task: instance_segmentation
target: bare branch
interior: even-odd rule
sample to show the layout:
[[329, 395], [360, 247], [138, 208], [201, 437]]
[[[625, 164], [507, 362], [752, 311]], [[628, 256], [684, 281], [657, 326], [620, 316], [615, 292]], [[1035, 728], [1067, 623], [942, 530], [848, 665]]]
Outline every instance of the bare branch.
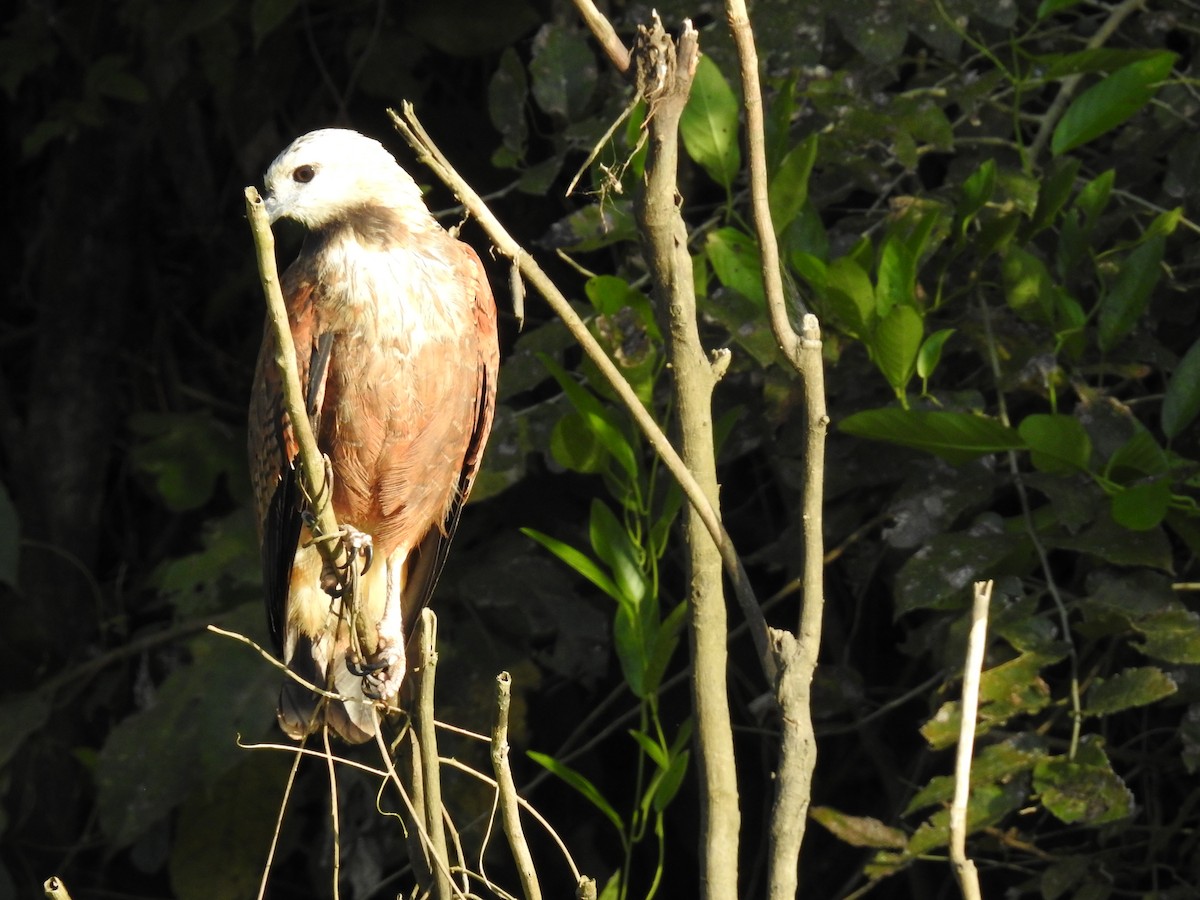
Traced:
[[761, 270], [771, 326], [779, 347], [791, 364], [800, 370], [800, 338], [795, 332], [788, 314], [781, 273], [778, 246], [769, 207], [763, 107], [755, 43], [744, 0], [726, 0], [727, 17], [738, 53], [743, 91], [753, 219], [760, 248]]
[[48, 900], [72, 900], [64, 882], [57, 876], [52, 876], [44, 882], [43, 889]]
[[980, 900], [981, 894], [977, 871], [973, 861], [966, 856], [967, 813], [970, 790], [970, 776], [976, 725], [980, 684], [986, 642], [987, 622], [993, 581], [975, 583], [971, 620], [964, 673], [960, 728], [955, 771], [955, 792], [950, 811], [950, 832], [949, 853], [955, 875], [965, 900]]
[[[647, 100], [648, 145], [643, 188], [635, 207], [664, 333], [674, 382], [675, 406], [683, 459], [715, 509], [718, 495], [711, 399], [719, 375], [700, 342], [694, 280], [685, 224], [677, 204], [678, 186], [679, 122], [690, 93], [699, 57], [699, 33], [686, 21], [676, 45], [656, 15], [650, 27], [640, 27], [634, 54], [636, 81]], [[693, 507], [684, 516], [684, 541], [689, 557], [689, 634], [693, 664], [692, 688], [698, 768], [701, 785], [700, 828], [701, 896], [709, 899], [738, 897], [739, 798], [727, 685], [727, 620], [720, 559]], [[765, 643], [758, 648], [765, 672], [772, 670]], [[762, 619], [757, 604], [747, 620]]]
[[425, 608], [421, 612], [414, 630], [412, 642], [418, 649], [418, 666], [416, 670], [418, 695], [414, 729], [419, 739], [420, 757], [419, 765], [424, 789], [424, 826], [428, 833], [428, 850], [433, 859], [431, 863], [435, 895], [440, 900], [450, 900], [453, 894], [449, 870], [449, 859], [443, 820], [434, 708], [434, 690], [437, 661], [436, 642], [436, 618], [432, 610]]
[[608, 20], [597, 8], [591, 0], [572, 0], [581, 18], [592, 32], [616, 70], [624, 77], [628, 77], [630, 66], [630, 54]]
[[541, 892], [535, 867], [521, 826], [516, 789], [509, 761], [508, 726], [508, 717], [511, 698], [511, 675], [503, 671], [496, 679], [496, 700], [495, 721], [492, 732], [491, 757], [498, 787], [498, 801], [503, 827], [515, 860], [526, 900], [540, 900]]
[[[255, 244], [260, 279], [267, 305], [268, 325], [272, 332], [276, 351], [275, 362], [280, 371], [285, 407], [298, 448], [298, 474], [305, 494], [310, 498], [328, 497], [325, 467], [310, 424], [298, 371], [297, 358], [287, 311], [279, 280], [273, 235], [263, 202], [256, 188], [249, 186], [244, 189], [247, 213]], [[320, 536], [338, 535], [340, 528], [329, 503], [314, 503], [312, 512], [316, 520], [315, 532]], [[320, 539], [316, 545], [326, 565], [340, 569], [345, 567], [346, 555], [342, 542]]]

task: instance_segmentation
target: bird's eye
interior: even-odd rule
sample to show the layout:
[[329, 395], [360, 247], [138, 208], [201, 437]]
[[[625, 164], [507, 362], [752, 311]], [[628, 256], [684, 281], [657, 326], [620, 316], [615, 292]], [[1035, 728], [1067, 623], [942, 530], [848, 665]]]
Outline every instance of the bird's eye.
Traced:
[[293, 180], [299, 183], [308, 183], [315, 177], [315, 170], [313, 166], [308, 164], [297, 167], [292, 174]]

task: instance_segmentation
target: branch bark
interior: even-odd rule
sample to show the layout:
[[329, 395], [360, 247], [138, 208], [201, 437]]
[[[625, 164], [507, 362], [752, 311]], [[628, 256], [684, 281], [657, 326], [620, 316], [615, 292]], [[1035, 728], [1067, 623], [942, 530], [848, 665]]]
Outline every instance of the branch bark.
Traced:
[[434, 707], [434, 691], [437, 661], [436, 642], [436, 615], [427, 608], [422, 610], [414, 630], [413, 640], [418, 650], [417, 687], [417, 705], [414, 727], [418, 742], [423, 791], [424, 826], [428, 834], [428, 852], [432, 858], [430, 866], [435, 896], [440, 900], [450, 900], [455, 895], [450, 881], [449, 858], [443, 819], [443, 809], [440, 791], [440, 776]]
[[518, 797], [509, 761], [508, 724], [512, 681], [509, 672], [503, 672], [496, 678], [496, 713], [491, 738], [491, 758], [497, 783], [498, 803], [503, 827], [516, 863], [525, 896], [529, 900], [541, 900], [541, 893], [536, 870], [520, 822]]
[[[700, 343], [693, 275], [686, 227], [677, 205], [679, 121], [689, 95], [699, 57], [698, 34], [687, 21], [676, 46], [656, 15], [650, 28], [640, 27], [634, 54], [638, 85], [647, 99], [648, 147], [643, 189], [634, 205], [658, 302], [659, 317], [665, 320], [668, 357], [674, 380], [675, 403], [682, 456], [714, 509], [719, 505], [712, 417], [712, 394], [718, 379], [717, 358], [710, 360]], [[689, 634], [693, 663], [692, 692], [696, 722], [697, 760], [701, 786], [701, 896], [712, 898], [737, 898], [740, 812], [727, 684], [727, 620], [719, 555], [695, 509], [687, 509], [683, 522], [690, 571]]]
[[971, 622], [964, 672], [960, 730], [956, 760], [955, 781], [955, 792], [950, 811], [949, 836], [949, 853], [955, 876], [965, 900], [981, 900], [981, 890], [975, 865], [966, 855], [965, 845], [968, 825], [967, 817], [970, 788], [970, 775], [977, 716], [981, 675], [986, 643], [987, 622], [993, 583], [989, 581], [975, 583]]

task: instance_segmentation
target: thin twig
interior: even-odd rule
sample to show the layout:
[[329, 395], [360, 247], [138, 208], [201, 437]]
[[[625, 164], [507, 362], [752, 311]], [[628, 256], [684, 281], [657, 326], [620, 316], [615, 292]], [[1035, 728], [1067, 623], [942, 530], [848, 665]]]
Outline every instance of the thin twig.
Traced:
[[72, 900], [64, 882], [57, 876], [52, 876], [43, 883], [44, 896], [50, 900]]
[[949, 852], [955, 875], [965, 900], [980, 900], [981, 896], [977, 870], [973, 861], [966, 856], [967, 815], [970, 790], [970, 775], [976, 724], [981, 676], [986, 641], [988, 610], [992, 593], [993, 581], [975, 582], [970, 629], [964, 670], [960, 728], [955, 771], [955, 792], [950, 811], [949, 839]]
[[629, 51], [616, 33], [608, 19], [600, 12], [591, 0], [572, 0], [580, 16], [596, 38], [617, 72], [624, 77], [629, 77], [631, 61]]
[[327, 723], [323, 723], [321, 727], [324, 755], [327, 767], [328, 781], [330, 789], [330, 803], [332, 842], [332, 900], [340, 900], [340, 881], [341, 859], [340, 834], [340, 817], [335, 760], [330, 744], [330, 729]]
[[[539, 823], [559, 848], [566, 862], [577, 882], [584, 880], [565, 843], [549, 823], [533, 805], [517, 794], [516, 803], [530, 816]], [[469, 775], [498, 790], [498, 784], [494, 779], [456, 759], [442, 756], [439, 760], [441, 765], [457, 769], [462, 772]]]
[[516, 791], [509, 760], [508, 723], [512, 681], [509, 672], [502, 672], [496, 678], [496, 709], [491, 744], [491, 758], [498, 786], [498, 803], [503, 827], [515, 860], [525, 897], [529, 900], [541, 900], [541, 891], [532, 857], [521, 826]]

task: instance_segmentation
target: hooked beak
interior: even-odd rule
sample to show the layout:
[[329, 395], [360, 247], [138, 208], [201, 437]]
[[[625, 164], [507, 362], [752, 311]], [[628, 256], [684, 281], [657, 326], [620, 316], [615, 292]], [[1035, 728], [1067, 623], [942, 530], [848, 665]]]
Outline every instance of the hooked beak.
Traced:
[[285, 211], [283, 205], [277, 197], [273, 195], [267, 195], [263, 200], [264, 207], [268, 217], [269, 222], [273, 225], [284, 215]]

